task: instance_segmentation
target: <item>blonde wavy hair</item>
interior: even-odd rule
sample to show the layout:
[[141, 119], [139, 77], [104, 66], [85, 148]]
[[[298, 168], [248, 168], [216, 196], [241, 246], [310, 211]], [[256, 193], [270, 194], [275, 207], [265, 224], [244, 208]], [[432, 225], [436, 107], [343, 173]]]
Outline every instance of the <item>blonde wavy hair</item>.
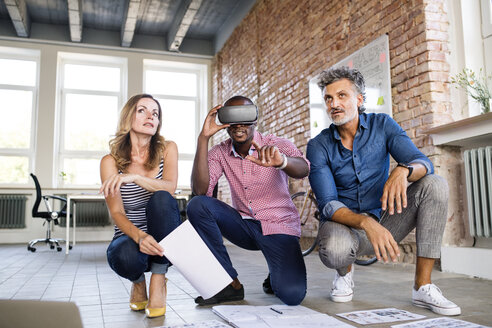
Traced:
[[133, 120], [135, 115], [137, 104], [141, 98], [149, 98], [153, 100], [157, 103], [158, 107], [159, 123], [156, 132], [152, 137], [149, 146], [149, 153], [145, 168], [149, 170], [158, 166], [163, 154], [165, 147], [165, 139], [160, 135], [160, 131], [162, 124], [162, 111], [159, 103], [151, 94], [139, 94], [131, 97], [126, 103], [121, 111], [117, 130], [114, 138], [109, 141], [110, 151], [111, 155], [115, 159], [117, 168], [124, 172], [131, 163], [131, 146], [130, 132]]

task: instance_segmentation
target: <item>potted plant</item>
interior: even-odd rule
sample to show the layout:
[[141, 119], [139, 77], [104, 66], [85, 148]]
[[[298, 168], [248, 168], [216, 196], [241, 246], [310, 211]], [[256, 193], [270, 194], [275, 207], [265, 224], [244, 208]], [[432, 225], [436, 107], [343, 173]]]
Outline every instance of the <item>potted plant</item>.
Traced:
[[482, 113], [486, 113], [490, 112], [491, 108], [492, 96], [487, 86], [487, 79], [491, 79], [492, 75], [487, 77], [481, 68], [479, 72], [477, 75], [473, 70], [465, 68], [462, 71], [451, 78], [451, 82], [457, 85], [456, 88], [461, 88], [476, 101], [481, 105], [481, 109]]

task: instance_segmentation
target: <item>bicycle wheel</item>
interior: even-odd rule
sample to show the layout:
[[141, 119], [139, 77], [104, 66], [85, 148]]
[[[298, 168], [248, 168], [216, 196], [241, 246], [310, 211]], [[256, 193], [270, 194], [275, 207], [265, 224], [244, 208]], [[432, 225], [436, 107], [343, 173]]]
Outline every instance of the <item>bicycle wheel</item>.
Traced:
[[375, 256], [361, 256], [356, 258], [355, 264], [363, 266], [367, 266], [377, 262], [377, 257]]
[[301, 234], [300, 243], [303, 256], [310, 254], [317, 246], [317, 235], [319, 224], [319, 213], [316, 201], [312, 194], [305, 191], [294, 193], [291, 197], [300, 215], [301, 227]]

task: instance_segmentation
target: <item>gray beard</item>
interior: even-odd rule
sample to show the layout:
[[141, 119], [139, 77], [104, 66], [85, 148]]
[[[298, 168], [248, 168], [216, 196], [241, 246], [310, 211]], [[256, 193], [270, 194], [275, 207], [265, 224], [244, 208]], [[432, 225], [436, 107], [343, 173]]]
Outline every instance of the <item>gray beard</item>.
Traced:
[[[347, 116], [341, 120], [337, 122], [330, 118], [335, 126], [340, 126], [345, 124], [351, 121], [356, 117], [358, 113], [358, 109], [357, 109], [352, 116], [353, 117], [349, 117]], [[346, 114], [346, 111], [345, 112]]]

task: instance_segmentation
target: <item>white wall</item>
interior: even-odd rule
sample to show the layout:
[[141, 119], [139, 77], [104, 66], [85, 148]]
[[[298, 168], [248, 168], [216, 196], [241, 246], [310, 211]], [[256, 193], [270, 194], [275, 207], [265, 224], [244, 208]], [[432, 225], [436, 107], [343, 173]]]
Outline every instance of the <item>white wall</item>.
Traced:
[[492, 255], [492, 249], [465, 247], [455, 247], [445, 246], [441, 248], [441, 263], [442, 271], [456, 273], [465, 274], [470, 276], [488, 279], [492, 279], [492, 263], [485, 259], [490, 259]]
[[[485, 35], [482, 28], [485, 21], [484, 16], [485, 11], [490, 15], [490, 0], [446, 0], [448, 10], [449, 26], [449, 60], [451, 77], [465, 68], [478, 72], [482, 68], [488, 75], [492, 74], [492, 34]], [[466, 236], [460, 236], [461, 243], [459, 247], [450, 246], [445, 244], [442, 248], [441, 257], [441, 266], [443, 271], [461, 273], [491, 279], [492, 267], [488, 262], [482, 260], [492, 255], [492, 244], [488, 242], [480, 242], [481, 237], [474, 240], [468, 233], [469, 228], [465, 226]], [[480, 134], [474, 127], [474, 121], [456, 127], [446, 136], [447, 142], [442, 139], [441, 144], [446, 145], [461, 146], [461, 152], [466, 148], [474, 148], [485, 145], [490, 145], [490, 139], [486, 136], [490, 130], [487, 125]], [[462, 91], [455, 88], [454, 84], [450, 84], [452, 110], [454, 119], [457, 121], [480, 114], [480, 105]], [[463, 198], [465, 222], [468, 226], [467, 207], [467, 199]], [[461, 162], [462, 174], [462, 184], [465, 189], [463, 161]], [[434, 138], [434, 144], [440, 144], [438, 138]], [[462, 247], [473, 243], [475, 247]], [[466, 190], [461, 194], [466, 198]], [[478, 125], [484, 122], [482, 117]], [[492, 88], [490, 83], [488, 89]]]

